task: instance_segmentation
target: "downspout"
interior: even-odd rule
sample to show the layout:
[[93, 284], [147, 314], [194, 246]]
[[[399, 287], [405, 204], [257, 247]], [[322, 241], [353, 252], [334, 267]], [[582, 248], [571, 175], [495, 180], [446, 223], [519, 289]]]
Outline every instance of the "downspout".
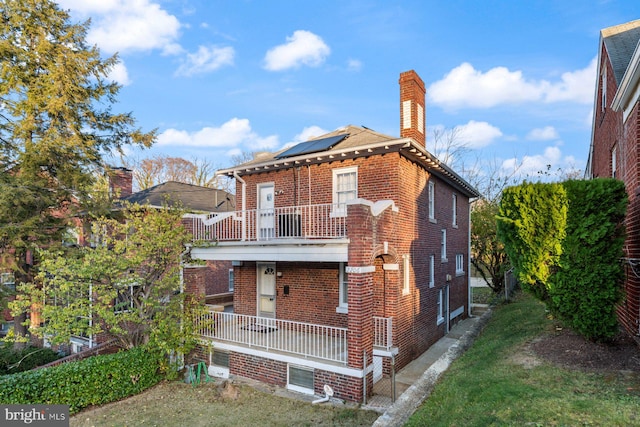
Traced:
[[237, 173], [234, 169], [233, 174], [234, 178], [242, 184], [242, 196], [241, 201], [242, 207], [241, 205], [242, 211], [242, 241], [246, 241], [247, 232], [246, 215], [246, 183]]

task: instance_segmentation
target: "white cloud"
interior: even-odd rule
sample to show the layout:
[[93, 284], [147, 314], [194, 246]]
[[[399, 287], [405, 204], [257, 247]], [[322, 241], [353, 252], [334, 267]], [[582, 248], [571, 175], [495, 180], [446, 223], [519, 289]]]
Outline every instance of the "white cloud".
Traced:
[[148, 0], [59, 0], [58, 2], [62, 7], [67, 8], [83, 16], [92, 18], [92, 24], [86, 39], [91, 44], [97, 44], [100, 49], [109, 53], [133, 51], [143, 51], [155, 49], [159, 49], [166, 54], [174, 54], [182, 50], [176, 42], [179, 36], [180, 23], [177, 18], [166, 11], [158, 4]]
[[330, 132], [320, 127], [315, 125], [303, 128], [302, 132], [298, 134], [294, 137], [294, 142], [302, 142], [307, 141], [313, 138], [315, 138]]
[[[517, 171], [518, 174], [522, 176], [536, 176], [541, 172], [547, 171], [549, 168], [553, 170], [562, 166], [562, 155], [560, 150], [558, 147], [552, 146], [545, 149], [543, 154], [529, 156], [525, 156], [521, 159], [513, 158], [505, 160], [502, 164], [502, 168], [505, 172], [510, 173]], [[565, 163], [572, 159], [568, 158], [565, 159]]]
[[322, 64], [330, 53], [330, 49], [324, 42], [322, 38], [308, 31], [303, 30], [299, 30], [294, 32], [292, 36], [287, 38], [287, 42], [270, 49], [265, 56], [265, 63], [264, 68], [270, 71], [279, 71], [291, 68], [298, 68], [303, 65], [312, 67], [316, 67]]
[[585, 104], [589, 104], [593, 102], [595, 79], [597, 71], [597, 62], [595, 57], [586, 68], [572, 72], [563, 73], [561, 77], [561, 82], [550, 85], [545, 95], [545, 102], [556, 102], [567, 101]]
[[456, 126], [455, 131], [455, 136], [461, 144], [470, 149], [478, 149], [489, 145], [497, 138], [501, 137], [503, 134], [500, 129], [485, 122], [478, 122], [471, 119], [467, 124]]
[[449, 72], [440, 80], [432, 84], [428, 90], [429, 98], [436, 104], [448, 109], [467, 108], [489, 108], [506, 104], [518, 104], [526, 102], [574, 102], [584, 104], [592, 103], [593, 85], [595, 77], [595, 59], [586, 68], [572, 72], [567, 72], [562, 75], [560, 80], [556, 82], [526, 79], [521, 71], [512, 71], [505, 67], [495, 67], [484, 73], [475, 69], [470, 63], [463, 63]]
[[536, 128], [532, 130], [527, 134], [526, 138], [529, 140], [533, 140], [542, 141], [558, 139], [559, 136], [556, 130], [553, 126], [547, 126], [543, 128]]
[[233, 118], [219, 127], [206, 127], [194, 132], [189, 132], [184, 130], [168, 129], [163, 132], [158, 136], [157, 146], [173, 146], [207, 148], [220, 148], [224, 147], [234, 149], [241, 145], [246, 151], [268, 150], [278, 146], [278, 137], [274, 135], [265, 137], [261, 137], [252, 130], [248, 119], [243, 119]]
[[232, 47], [213, 47], [199, 46], [198, 52], [186, 54], [186, 58], [174, 74], [184, 76], [191, 76], [195, 74], [199, 74], [214, 71], [226, 65], [233, 65], [234, 61], [235, 52]]
[[355, 72], [359, 71], [361, 70], [363, 65], [361, 61], [356, 59], [349, 59], [347, 62], [347, 67], [348, 71]]
[[124, 63], [121, 59], [120, 61], [112, 67], [107, 77], [106, 77], [108, 81], [116, 82], [122, 86], [126, 86], [132, 83], [131, 79], [129, 77], [128, 72]]

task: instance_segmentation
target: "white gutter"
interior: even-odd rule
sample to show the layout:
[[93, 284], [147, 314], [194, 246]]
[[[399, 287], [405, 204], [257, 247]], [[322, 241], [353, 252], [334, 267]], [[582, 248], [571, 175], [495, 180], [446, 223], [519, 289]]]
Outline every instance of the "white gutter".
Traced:
[[236, 170], [233, 170], [233, 174], [234, 178], [242, 184], [242, 197], [241, 201], [242, 207], [242, 235], [241, 240], [246, 242], [247, 235], [246, 212], [246, 183], [238, 174]]

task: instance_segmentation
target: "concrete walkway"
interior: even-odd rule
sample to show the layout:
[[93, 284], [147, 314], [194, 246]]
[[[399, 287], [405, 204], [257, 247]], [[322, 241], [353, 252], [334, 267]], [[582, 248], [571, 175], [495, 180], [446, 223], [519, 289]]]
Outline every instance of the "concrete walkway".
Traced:
[[447, 370], [451, 363], [466, 351], [473, 343], [491, 316], [490, 308], [483, 315], [465, 319], [454, 325], [450, 332], [433, 345], [424, 353], [396, 374], [396, 384], [397, 390], [405, 390], [397, 399], [376, 421], [373, 427], [402, 426], [426, 398], [431, 394], [440, 375]]

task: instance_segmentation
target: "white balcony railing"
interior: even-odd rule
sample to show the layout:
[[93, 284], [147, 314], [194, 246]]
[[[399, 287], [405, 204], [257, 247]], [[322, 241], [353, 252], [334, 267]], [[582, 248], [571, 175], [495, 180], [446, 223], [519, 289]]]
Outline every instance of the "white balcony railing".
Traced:
[[195, 241], [264, 241], [276, 239], [330, 239], [346, 237], [346, 217], [344, 213], [344, 206], [329, 204], [312, 205], [285, 207], [270, 209], [259, 209], [231, 212], [206, 216], [192, 216], [192, 222], [193, 237]]
[[374, 325], [374, 346], [383, 348], [388, 351], [392, 346], [392, 318], [373, 317]]
[[307, 358], [313, 358], [345, 364], [347, 363], [347, 329], [299, 322], [213, 311], [209, 311], [196, 320], [199, 333], [202, 337], [253, 347], [284, 352]]

